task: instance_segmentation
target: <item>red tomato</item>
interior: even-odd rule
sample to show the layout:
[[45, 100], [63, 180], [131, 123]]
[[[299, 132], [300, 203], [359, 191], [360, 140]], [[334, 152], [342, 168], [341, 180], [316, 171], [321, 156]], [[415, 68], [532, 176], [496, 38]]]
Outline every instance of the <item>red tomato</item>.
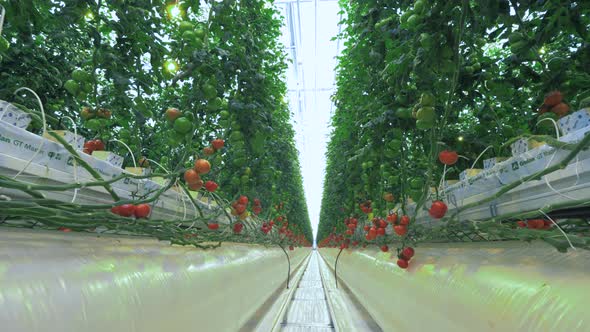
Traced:
[[207, 191], [212, 192], [214, 192], [218, 187], [218, 186], [215, 182], [210, 180], [205, 183], [205, 187]]
[[189, 190], [194, 191], [199, 191], [203, 186], [203, 180], [200, 179], [194, 183], [189, 183]]
[[390, 213], [387, 217], [387, 221], [393, 224], [394, 223], [396, 223], [398, 219], [398, 215], [395, 213], [391, 214]]
[[403, 259], [399, 259], [397, 260], [397, 264], [400, 268], [404, 269], [407, 269], [409, 265], [408, 261]]
[[219, 138], [217, 138], [211, 142], [212, 145], [215, 150], [218, 150], [224, 147], [224, 140]]
[[367, 232], [370, 230], [370, 226], [366, 225], [363, 227], [364, 231], [368, 231]]
[[244, 226], [241, 222], [237, 222], [239, 223], [235, 223], [233, 227], [233, 232], [237, 234], [241, 233], [242, 230]]
[[115, 206], [111, 208], [111, 211], [113, 214], [120, 215], [119, 208], [119, 206]]
[[295, 248], [291, 245], [290, 247], [289, 245], [289, 250], [293, 251], [294, 249]]
[[378, 228], [377, 229], [377, 236], [383, 236], [387, 233], [386, 232], [385, 228], [380, 227]]
[[411, 247], [407, 247], [405, 248], [404, 248], [401, 254], [406, 260], [409, 260], [414, 256], [415, 252], [413, 248]]
[[202, 175], [203, 174], [205, 174], [209, 172], [211, 168], [210, 162], [204, 159], [197, 159], [199, 160], [195, 161], [194, 168], [196, 172]]
[[381, 219], [379, 219], [379, 227], [383, 228], [387, 227], [387, 224], [385, 220]]
[[447, 205], [444, 202], [437, 200], [432, 203], [431, 209], [430, 207], [429, 212], [429, 213], [432, 218], [438, 219], [443, 218], [446, 213], [448, 209]]
[[239, 197], [238, 202], [241, 204], [247, 205], [249, 201], [247, 196], [246, 196], [243, 195]]
[[135, 209], [134, 213], [136, 218], [146, 218], [150, 215], [151, 209], [150, 205], [146, 204], [140, 204], [136, 206]]
[[439, 161], [444, 164], [449, 166], [455, 164], [458, 160], [458, 154], [454, 151], [444, 150], [439, 153]]
[[132, 204], [124, 204], [118, 207], [119, 215], [123, 216], [124, 217], [130, 217], [134, 215], [136, 206]]
[[406, 226], [409, 225], [410, 221], [410, 218], [406, 215], [404, 215], [400, 220], [400, 225]]
[[184, 176], [184, 180], [187, 182], [185, 183], [192, 184], [196, 183], [201, 179], [198, 173], [193, 169], [189, 169], [185, 171]]
[[518, 227], [523, 228], [527, 227], [527, 225], [525, 221], [518, 221], [517, 223]]
[[203, 148], [203, 153], [207, 156], [213, 155], [215, 153], [215, 149], [211, 147], [207, 147]]
[[388, 246], [386, 245], [382, 245], [380, 248], [382, 252], [388, 252], [389, 250]]
[[212, 230], [217, 230], [219, 228], [219, 224], [217, 223], [209, 223], [208, 226], [209, 229]]
[[402, 236], [406, 234], [407, 232], [407, 227], [402, 225], [395, 225], [394, 227], [394, 231], [397, 235]]

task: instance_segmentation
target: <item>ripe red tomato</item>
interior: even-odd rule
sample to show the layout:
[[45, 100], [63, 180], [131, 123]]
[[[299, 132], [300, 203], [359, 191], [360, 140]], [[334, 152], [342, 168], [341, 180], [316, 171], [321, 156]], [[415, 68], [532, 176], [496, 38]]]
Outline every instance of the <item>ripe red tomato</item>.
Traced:
[[119, 215], [120, 215], [124, 217], [130, 217], [134, 215], [136, 206], [132, 204], [124, 204], [118, 207]]
[[370, 230], [370, 226], [366, 225], [363, 227], [364, 231], [368, 231], [367, 232]]
[[204, 183], [203, 180], [199, 179], [197, 182], [193, 183], [189, 183], [189, 189], [193, 191], [199, 191], [202, 187]]
[[356, 225], [351, 223], [347, 225], [347, 228], [350, 230], [354, 230], [356, 227]]
[[458, 156], [457, 152], [453, 151], [445, 150], [439, 153], [439, 161], [444, 164], [449, 166], [455, 164], [458, 160]]
[[241, 214], [245, 212], [246, 208], [246, 206], [242, 204], [236, 204], [234, 207], [235, 211], [236, 209], [237, 214]]
[[211, 168], [210, 162], [204, 159], [197, 159], [199, 160], [195, 161], [194, 167], [195, 171], [201, 175], [209, 172]]
[[241, 204], [247, 205], [249, 201], [247, 196], [246, 196], [243, 195], [239, 197], [238, 202]]
[[134, 214], [136, 218], [147, 218], [149, 215], [151, 211], [151, 209], [150, 205], [146, 204], [140, 204], [135, 207], [135, 209]]
[[517, 223], [518, 227], [523, 228], [527, 227], [527, 223], [526, 225], [525, 221], [518, 221]]
[[377, 229], [377, 236], [383, 236], [387, 233], [386, 232], [385, 228], [380, 227], [378, 228]]
[[210, 192], [214, 192], [218, 187], [218, 185], [213, 181], [210, 180], [206, 182], [205, 185], [206, 190]]
[[207, 147], [203, 148], [203, 153], [207, 156], [213, 155], [215, 152], [215, 150], [211, 147]]
[[224, 147], [224, 140], [219, 138], [217, 138], [211, 142], [212, 145], [215, 150], [218, 150]]
[[355, 232], [351, 229], [347, 229], [345, 232], [345, 234], [349, 235], [353, 235], [354, 233]]
[[255, 198], [254, 201], [254, 205], [257, 206], [261, 206], [261, 201], [257, 198]]
[[409, 225], [410, 221], [410, 220], [409, 216], [405, 215], [400, 219], [400, 225], [406, 226]]
[[403, 269], [407, 269], [409, 265], [409, 262], [406, 260], [402, 259], [398, 259], [397, 261], [397, 265], [401, 268]]
[[395, 225], [394, 227], [394, 231], [397, 235], [402, 236], [404, 236], [407, 232], [407, 227], [402, 225]]
[[388, 252], [389, 250], [388, 246], [386, 245], [382, 245], [380, 248], [382, 252]]
[[387, 217], [387, 221], [393, 224], [394, 223], [396, 223], [398, 219], [398, 215], [395, 213], [391, 214], [390, 213]]
[[415, 252], [413, 248], [411, 247], [407, 247], [403, 249], [401, 255], [407, 260], [409, 260], [414, 256]]
[[198, 173], [193, 169], [189, 169], [185, 171], [184, 176], [184, 180], [189, 184], [196, 183], [201, 179]]
[[241, 222], [237, 222], [239, 223], [235, 223], [233, 227], [233, 232], [237, 234], [241, 233], [242, 230], [244, 226]]
[[219, 228], [219, 224], [217, 223], [209, 223], [208, 226], [209, 229], [212, 230], [217, 230]]
[[446, 213], [448, 209], [447, 205], [444, 202], [437, 200], [432, 203], [431, 209], [430, 207], [429, 212], [429, 213], [432, 218], [438, 219], [443, 218]]
[[120, 215], [119, 208], [119, 206], [115, 206], [111, 208], [111, 211], [113, 214]]
[[291, 251], [295, 250], [294, 249], [294, 248], [291, 244], [289, 247], [290, 252]]
[[385, 220], [381, 219], [379, 219], [379, 226], [380, 228], [384, 228], [387, 227], [387, 224]]
[[59, 230], [63, 232], [71, 232], [71, 229], [69, 228], [63, 227], [59, 227]]
[[377, 228], [373, 226], [373, 227], [370, 228], [369, 233], [368, 233], [370, 237], [375, 238], [377, 235]]

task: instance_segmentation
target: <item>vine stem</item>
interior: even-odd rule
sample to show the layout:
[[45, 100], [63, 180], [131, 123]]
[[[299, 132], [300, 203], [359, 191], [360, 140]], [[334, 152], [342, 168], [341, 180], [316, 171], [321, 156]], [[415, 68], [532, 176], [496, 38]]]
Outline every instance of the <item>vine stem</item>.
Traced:
[[100, 175], [97, 171], [92, 168], [86, 161], [82, 159], [72, 146], [62, 137], [56, 133], [50, 131], [49, 134], [61, 143], [81, 166], [85, 169], [97, 180], [104, 183], [102, 185], [115, 201], [120, 201], [121, 199], [111, 187], [110, 184], [106, 183], [104, 179]]
[[287, 283], [287, 287], [285, 288], [289, 289], [290, 285], [290, 277], [291, 269], [290, 258], [287, 252], [281, 243], [278, 243], [278, 246], [282, 249], [285, 254], [286, 258], [287, 256], [288, 266]]
[[335, 261], [334, 274], [336, 288], [338, 288], [338, 282], [337, 269], [339, 258], [343, 250], [343, 248], [341, 248], [337, 256]]

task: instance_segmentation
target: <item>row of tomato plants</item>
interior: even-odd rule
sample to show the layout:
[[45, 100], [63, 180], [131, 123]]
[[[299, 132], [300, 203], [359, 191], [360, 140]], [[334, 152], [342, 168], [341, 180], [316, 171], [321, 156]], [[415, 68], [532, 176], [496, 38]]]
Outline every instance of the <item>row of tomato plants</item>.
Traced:
[[[312, 237], [288, 107], [284, 99], [286, 92], [284, 77], [286, 68], [284, 50], [278, 42], [281, 21], [276, 8], [261, 0], [185, 1], [146, 1], [112, 2], [100, 0], [77, 0], [64, 3], [30, 0], [5, 3], [6, 15], [0, 51], [0, 99], [18, 102], [37, 115], [36, 108], [29, 95], [12, 95], [16, 88], [26, 86], [37, 92], [46, 106], [47, 123], [51, 129], [73, 129], [66, 117], [74, 119], [78, 132], [91, 140], [85, 146], [87, 152], [105, 149], [125, 157], [125, 163], [153, 168], [156, 174], [169, 170], [180, 181], [184, 178], [188, 190], [199, 190], [235, 201], [243, 197], [255, 197], [258, 204], [251, 208], [260, 212], [263, 206], [268, 206], [265, 225], [279, 216], [290, 221], [284, 233], [300, 239], [299, 243], [309, 243]], [[40, 133], [43, 125], [39, 116], [35, 116], [29, 130]], [[198, 171], [206, 163], [211, 169], [202, 183]], [[125, 231], [133, 233], [133, 227], [140, 227], [135, 220]], [[124, 142], [133, 153], [128, 153], [127, 148], [115, 141]], [[128, 202], [139, 207], [142, 202]], [[226, 201], [224, 206], [236, 210]], [[59, 204], [50, 208], [67, 208]]]
[[[438, 188], [444, 173], [445, 179], [458, 178], [459, 172], [468, 168], [488, 148], [487, 156], [507, 156], [506, 142], [518, 136], [531, 134], [552, 135], [554, 126], [536, 123], [547, 116], [555, 120], [586, 104], [590, 95], [586, 82], [590, 79], [589, 4], [580, 2], [557, 2], [488, 0], [476, 2], [464, 0], [445, 1], [405, 0], [390, 1], [370, 0], [361, 2], [341, 2], [344, 28], [340, 36], [345, 46], [338, 65], [337, 90], [334, 96], [336, 111], [332, 119], [334, 130], [328, 145], [326, 173], [318, 237], [320, 245], [345, 247], [372, 244], [381, 246], [398, 242], [398, 253], [423, 238], [432, 239], [434, 233], [444, 234], [447, 226], [458, 227], [447, 223], [424, 230], [414, 223], [417, 213], [427, 209], [434, 223], [446, 214], [446, 203], [437, 191], [431, 194], [431, 187]], [[393, 213], [406, 215], [411, 221], [402, 232], [400, 225], [393, 225], [391, 235], [386, 235], [380, 223]], [[496, 220], [492, 225], [507, 238], [512, 238], [514, 223], [502, 223]], [[527, 240], [545, 236], [533, 226], [514, 237]], [[349, 218], [358, 219], [361, 227], [350, 229]], [[551, 241], [562, 235], [553, 227]], [[415, 206], [415, 213], [406, 212], [408, 206]]]

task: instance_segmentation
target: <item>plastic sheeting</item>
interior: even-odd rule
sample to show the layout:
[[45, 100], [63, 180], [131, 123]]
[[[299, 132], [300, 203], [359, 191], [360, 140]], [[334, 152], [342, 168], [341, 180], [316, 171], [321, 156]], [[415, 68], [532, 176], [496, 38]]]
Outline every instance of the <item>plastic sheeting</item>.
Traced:
[[[384, 331], [590, 331], [590, 252], [583, 250], [570, 251], [566, 254], [559, 253], [553, 248], [542, 243], [527, 244], [522, 242], [498, 242], [494, 243], [448, 244], [429, 244], [418, 247], [407, 271], [396, 267], [396, 253], [385, 253], [370, 249], [343, 252], [338, 263], [338, 275], [351, 290]], [[333, 268], [338, 249], [321, 249], [321, 253], [327, 263]]]
[[[250, 245], [224, 244], [221, 248], [206, 251], [188, 247], [171, 246], [155, 240], [108, 237], [68, 233], [22, 231], [0, 227], [0, 330], [13, 332], [52, 331], [143, 331], [237, 331], [274, 292], [285, 285], [287, 270], [286, 257], [281, 249]], [[308, 249], [297, 249], [290, 252], [292, 268], [300, 264], [309, 253]]]

